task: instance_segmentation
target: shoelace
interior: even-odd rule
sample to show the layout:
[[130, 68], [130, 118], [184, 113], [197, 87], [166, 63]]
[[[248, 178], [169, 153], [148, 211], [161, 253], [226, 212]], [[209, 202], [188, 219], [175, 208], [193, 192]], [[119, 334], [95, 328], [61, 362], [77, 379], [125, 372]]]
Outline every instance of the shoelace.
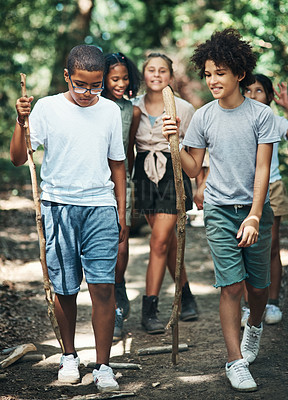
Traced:
[[249, 371], [248, 366], [249, 364], [243, 361], [243, 362], [238, 364], [234, 364], [234, 366], [232, 366], [240, 382], [246, 381], [251, 379], [251, 375]]
[[274, 314], [278, 312], [278, 307], [272, 304], [270, 304], [265, 307], [267, 307], [267, 311], [269, 310], [270, 313]]
[[65, 358], [62, 362], [60, 366], [60, 369], [64, 367], [67, 367], [68, 369], [78, 371], [78, 363], [75, 358], [73, 359], [69, 359]]
[[115, 381], [115, 378], [114, 374], [108, 371], [100, 371], [100, 373], [97, 377], [97, 382], [99, 382], [101, 384], [106, 385], [111, 383], [111, 380]]
[[260, 331], [254, 331], [252, 332], [250, 331], [247, 337], [247, 340], [244, 347], [246, 351], [247, 350], [253, 352], [257, 348], [259, 337], [261, 333]]

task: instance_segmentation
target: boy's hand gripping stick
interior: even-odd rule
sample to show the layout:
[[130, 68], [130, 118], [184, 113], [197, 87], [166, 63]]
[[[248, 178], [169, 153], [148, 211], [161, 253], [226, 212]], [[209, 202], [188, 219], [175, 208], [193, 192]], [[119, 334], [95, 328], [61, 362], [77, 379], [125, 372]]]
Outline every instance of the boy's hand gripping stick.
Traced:
[[[181, 162], [179, 150], [179, 137], [176, 135], [169, 135], [169, 139], [175, 184], [176, 196], [177, 220], [177, 252], [175, 278], [175, 295], [172, 313], [166, 328], [172, 327], [172, 335], [173, 339], [172, 344], [172, 361], [174, 365], [178, 363], [179, 358], [178, 349], [179, 338], [178, 329], [179, 308], [180, 304], [182, 291], [181, 284], [181, 276], [184, 260], [185, 236], [186, 211], [185, 208], [185, 195], [183, 179]], [[176, 111], [174, 95], [170, 87], [166, 86], [162, 91], [166, 114], [176, 121]]]
[[[29, 124], [28, 117], [25, 117], [25, 121], [24, 125], [28, 159], [32, 185], [33, 198], [36, 212], [36, 223], [38, 235], [40, 251], [40, 259], [42, 268], [43, 276], [43, 282], [45, 293], [46, 300], [48, 308], [48, 315], [50, 319], [54, 332], [63, 352], [64, 352], [64, 348], [58, 324], [55, 316], [53, 296], [51, 291], [47, 265], [46, 260], [45, 240], [43, 230], [41, 214], [41, 206], [37, 183], [36, 168], [33, 159], [33, 151], [31, 146]], [[21, 72], [21, 93], [22, 97], [27, 97], [26, 88], [26, 75]]]

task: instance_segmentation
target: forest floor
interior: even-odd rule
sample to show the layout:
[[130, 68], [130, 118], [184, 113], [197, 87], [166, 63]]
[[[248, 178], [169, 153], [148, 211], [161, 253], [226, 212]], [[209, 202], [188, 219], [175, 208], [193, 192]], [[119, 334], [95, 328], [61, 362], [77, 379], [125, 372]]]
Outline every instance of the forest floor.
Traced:
[[[281, 227], [281, 255], [284, 267], [284, 287], [281, 292], [281, 301], [283, 309], [283, 321], [276, 325], [265, 325], [259, 355], [255, 363], [251, 365], [250, 370], [258, 385], [258, 391], [253, 393], [234, 392], [225, 376], [226, 353], [218, 315], [219, 291], [213, 287], [214, 279], [213, 267], [200, 214], [194, 219], [193, 226], [187, 224], [185, 262], [192, 290], [196, 297], [200, 313], [198, 320], [193, 322], [179, 322], [179, 343], [188, 345], [187, 351], [179, 352], [179, 362], [175, 367], [172, 363], [171, 354], [139, 355], [138, 350], [153, 346], [166, 346], [172, 343], [171, 331], [152, 336], [145, 333], [140, 323], [142, 296], [145, 290], [145, 275], [149, 254], [149, 228], [144, 226], [130, 237], [130, 257], [126, 277], [128, 295], [131, 302], [131, 313], [124, 326], [125, 335], [122, 341], [113, 344], [111, 352], [111, 363], [132, 363], [140, 365], [142, 369], [114, 369], [122, 392], [134, 392], [136, 400], [188, 400], [272, 399], [283, 400], [288, 398], [288, 349], [287, 345], [288, 331], [287, 271], [288, 263], [288, 226], [286, 221]], [[38, 241], [32, 204], [29, 185], [17, 191], [1, 192], [0, 223], [0, 360], [6, 357], [1, 350], [26, 343], [34, 343], [38, 353], [46, 357], [41, 361], [19, 361], [0, 371], [0, 400], [78, 400], [104, 398], [99, 395], [92, 381], [92, 370], [91, 363], [95, 362], [94, 340], [90, 320], [91, 308], [89, 296], [85, 282], [78, 297], [78, 310], [76, 340], [76, 347], [81, 360], [80, 368], [82, 380], [78, 385], [65, 385], [57, 382], [57, 372], [61, 352], [50, 324], [43, 290]], [[174, 286], [167, 272], [161, 291], [159, 303], [159, 317], [164, 323], [169, 321], [174, 293]]]

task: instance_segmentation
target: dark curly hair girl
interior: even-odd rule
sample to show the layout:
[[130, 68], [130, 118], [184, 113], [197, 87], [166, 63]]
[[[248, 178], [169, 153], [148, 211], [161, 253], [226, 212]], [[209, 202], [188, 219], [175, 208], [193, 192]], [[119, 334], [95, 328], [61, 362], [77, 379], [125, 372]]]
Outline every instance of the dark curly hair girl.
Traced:
[[231, 69], [232, 73], [239, 76], [245, 75], [244, 79], [239, 83], [242, 88], [250, 85], [256, 81], [252, 73], [252, 72], [256, 65], [256, 57], [252, 50], [251, 45], [246, 41], [242, 40], [239, 32], [236, 29], [230, 28], [220, 32], [218, 31], [214, 32], [209, 40], [202, 44], [198, 45], [191, 59], [192, 63], [194, 64], [196, 69], [200, 70], [199, 74], [202, 80], [204, 76], [205, 66], [206, 61], [209, 60], [213, 61], [217, 67], [221, 66], [225, 66]]
[[[137, 68], [133, 62], [127, 57], [123, 53], [117, 52], [119, 53], [112, 53], [105, 55], [104, 81], [104, 82], [110, 70], [110, 68], [118, 64], [122, 64], [126, 66], [128, 72], [129, 80], [129, 84], [125, 92], [125, 94], [129, 99], [136, 96], [140, 85], [141, 80], [141, 76]], [[105, 86], [101, 96], [107, 97], [107, 89], [106, 90]]]

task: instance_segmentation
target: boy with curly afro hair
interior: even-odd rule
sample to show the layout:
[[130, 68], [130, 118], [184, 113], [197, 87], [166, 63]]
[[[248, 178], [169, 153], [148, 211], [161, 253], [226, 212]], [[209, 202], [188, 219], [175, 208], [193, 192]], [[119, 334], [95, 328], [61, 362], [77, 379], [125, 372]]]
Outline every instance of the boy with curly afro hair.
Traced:
[[[266, 306], [270, 281], [270, 263], [271, 231], [273, 216], [269, 201], [268, 188], [270, 166], [273, 142], [279, 141], [275, 133], [273, 112], [269, 106], [242, 96], [240, 88], [255, 82], [252, 74], [256, 59], [249, 44], [241, 38], [239, 32], [233, 29], [227, 29], [221, 32], [215, 32], [210, 39], [198, 46], [191, 60], [199, 71], [201, 77], [205, 77], [207, 85], [215, 100], [198, 109], [193, 116], [182, 144], [189, 150], [181, 149], [180, 154], [183, 169], [191, 178], [197, 176], [200, 172], [206, 148], [209, 150], [210, 170], [204, 193], [204, 220], [215, 271], [216, 287], [221, 287], [220, 304], [220, 319], [228, 356], [225, 370], [232, 387], [239, 391], [256, 391], [257, 386], [248, 368], [258, 354], [263, 327], [262, 318]], [[242, 342], [240, 346], [240, 330], [241, 312], [240, 303], [245, 283], [249, 294], [250, 316], [244, 330]], [[171, 134], [177, 134], [180, 120], [172, 121], [169, 116], [164, 116], [163, 133], [166, 138]]]
[[211, 37], [211, 39], [202, 44], [197, 47], [191, 59], [192, 62], [198, 71], [202, 80], [205, 75], [205, 64], [207, 60], [212, 60], [216, 66], [224, 65], [230, 68], [234, 76], [244, 76], [239, 82], [240, 88], [244, 88], [255, 82], [253, 71], [256, 65], [256, 57], [252, 50], [250, 44], [243, 40], [241, 40], [241, 36], [237, 30], [230, 28], [220, 32], [216, 31]]

